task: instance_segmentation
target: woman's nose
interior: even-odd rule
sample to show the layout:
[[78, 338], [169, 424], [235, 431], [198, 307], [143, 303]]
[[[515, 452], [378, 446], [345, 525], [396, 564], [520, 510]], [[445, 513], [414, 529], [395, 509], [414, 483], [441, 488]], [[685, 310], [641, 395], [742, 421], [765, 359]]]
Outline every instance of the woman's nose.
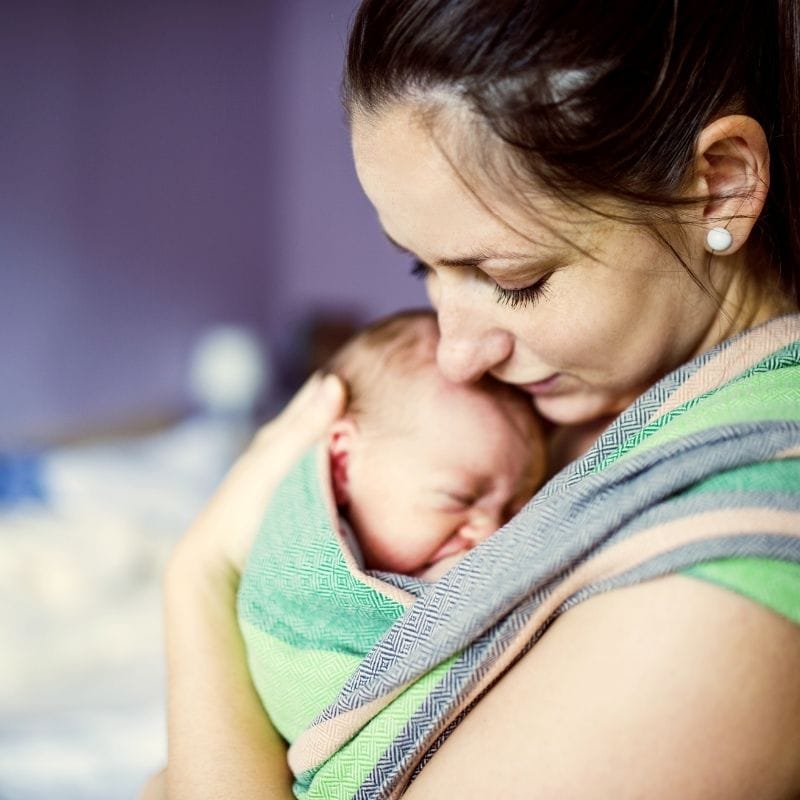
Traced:
[[449, 380], [455, 383], [464, 383], [474, 381], [493, 368], [508, 359], [513, 349], [513, 337], [509, 332], [480, 322], [480, 309], [471, 310], [466, 306], [440, 300], [437, 310], [440, 336], [437, 352], [437, 363], [442, 374]]

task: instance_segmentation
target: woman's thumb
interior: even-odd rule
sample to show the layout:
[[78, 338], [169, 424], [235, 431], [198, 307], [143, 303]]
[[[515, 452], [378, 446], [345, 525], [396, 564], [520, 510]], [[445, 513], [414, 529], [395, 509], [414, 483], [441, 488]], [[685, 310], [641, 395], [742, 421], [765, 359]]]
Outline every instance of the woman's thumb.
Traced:
[[315, 406], [323, 430], [342, 415], [345, 407], [347, 394], [345, 385], [340, 377], [330, 372], [322, 380], [318, 392], [318, 400]]

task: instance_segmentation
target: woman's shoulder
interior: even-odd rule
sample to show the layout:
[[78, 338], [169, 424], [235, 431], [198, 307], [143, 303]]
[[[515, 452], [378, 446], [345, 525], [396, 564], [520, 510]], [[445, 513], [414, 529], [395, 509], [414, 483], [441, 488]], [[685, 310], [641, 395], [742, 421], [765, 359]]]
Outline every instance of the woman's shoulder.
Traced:
[[759, 605], [709, 583], [673, 576], [596, 596], [565, 613], [462, 722], [410, 788], [409, 796], [512, 797], [576, 797], [723, 798], [730, 800], [795, 796], [800, 786], [800, 627]]
[[707, 562], [685, 569], [682, 573], [730, 590], [754, 601], [800, 625], [800, 563], [764, 558], [731, 558]]

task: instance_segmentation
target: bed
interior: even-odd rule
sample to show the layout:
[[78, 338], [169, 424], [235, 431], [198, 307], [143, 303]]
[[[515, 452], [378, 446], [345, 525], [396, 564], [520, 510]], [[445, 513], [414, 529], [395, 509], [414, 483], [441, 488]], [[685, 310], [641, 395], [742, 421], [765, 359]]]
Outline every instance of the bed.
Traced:
[[22, 452], [0, 452], [0, 781], [1, 800], [53, 799], [112, 800], [135, 797], [146, 776], [164, 764], [166, 751], [160, 575], [174, 541], [197, 512], [242, 445], [248, 433], [240, 423], [209, 416], [189, 419], [157, 433]]

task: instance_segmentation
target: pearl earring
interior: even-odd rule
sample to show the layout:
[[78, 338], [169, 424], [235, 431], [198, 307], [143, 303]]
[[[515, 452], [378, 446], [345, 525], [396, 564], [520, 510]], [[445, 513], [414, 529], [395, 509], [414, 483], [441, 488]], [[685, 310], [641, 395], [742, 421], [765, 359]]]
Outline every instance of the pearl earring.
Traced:
[[706, 239], [709, 248], [713, 253], [723, 252], [732, 246], [733, 238], [731, 233], [724, 228], [715, 227], [708, 231]]

